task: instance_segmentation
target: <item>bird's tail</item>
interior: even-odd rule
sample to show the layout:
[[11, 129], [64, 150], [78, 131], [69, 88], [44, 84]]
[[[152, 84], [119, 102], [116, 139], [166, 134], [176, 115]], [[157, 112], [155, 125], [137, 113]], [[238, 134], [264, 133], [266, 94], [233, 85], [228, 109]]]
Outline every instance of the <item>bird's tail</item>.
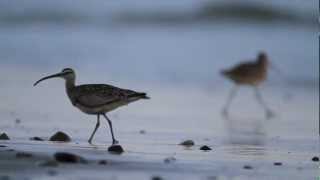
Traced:
[[227, 77], [230, 76], [230, 71], [225, 69], [223, 70], [222, 71], [221, 69], [220, 74]]

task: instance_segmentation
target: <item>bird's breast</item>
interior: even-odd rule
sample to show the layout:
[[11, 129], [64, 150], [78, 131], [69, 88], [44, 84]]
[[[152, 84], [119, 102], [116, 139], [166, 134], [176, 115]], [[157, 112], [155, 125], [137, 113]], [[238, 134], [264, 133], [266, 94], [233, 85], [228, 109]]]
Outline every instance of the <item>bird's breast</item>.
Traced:
[[78, 103], [75, 104], [76, 107], [83, 112], [87, 114], [103, 114], [114, 110], [117, 109], [117, 108], [128, 104], [128, 102], [122, 101], [118, 101], [116, 102], [110, 103], [102, 105], [92, 106], [88, 106]]

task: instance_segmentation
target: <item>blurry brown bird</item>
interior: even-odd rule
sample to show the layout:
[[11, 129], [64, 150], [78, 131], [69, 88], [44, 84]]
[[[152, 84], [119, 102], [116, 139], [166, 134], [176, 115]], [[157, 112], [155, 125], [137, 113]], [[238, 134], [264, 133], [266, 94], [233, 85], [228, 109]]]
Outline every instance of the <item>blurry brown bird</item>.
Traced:
[[267, 119], [269, 119], [273, 117], [274, 116], [273, 112], [269, 109], [263, 99], [259, 89], [258, 86], [267, 79], [268, 67], [270, 63], [267, 56], [265, 52], [260, 52], [258, 55], [256, 60], [251, 62], [247, 62], [241, 63], [229, 69], [221, 71], [222, 75], [223, 75], [233, 81], [235, 84], [227, 100], [227, 102], [224, 108], [223, 109], [223, 115], [228, 116], [228, 110], [232, 100], [233, 100], [240, 85], [247, 85], [251, 86], [255, 89], [255, 93], [257, 101], [260, 103], [265, 110]]

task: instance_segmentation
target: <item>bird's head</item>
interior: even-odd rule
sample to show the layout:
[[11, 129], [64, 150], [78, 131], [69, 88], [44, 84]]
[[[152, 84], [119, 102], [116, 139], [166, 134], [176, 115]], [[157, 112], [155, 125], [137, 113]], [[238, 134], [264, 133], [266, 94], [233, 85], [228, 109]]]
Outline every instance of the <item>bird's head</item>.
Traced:
[[75, 73], [73, 69], [69, 68], [66, 68], [61, 71], [61, 72], [51, 75], [41, 78], [41, 79], [34, 83], [34, 87], [35, 86], [42, 81], [53, 78], [55, 78], [59, 77], [65, 79], [67, 81], [74, 82], [75, 80]]
[[262, 64], [267, 65], [268, 63], [268, 58], [266, 53], [264, 52], [260, 52], [258, 55], [257, 59], [260, 64]]

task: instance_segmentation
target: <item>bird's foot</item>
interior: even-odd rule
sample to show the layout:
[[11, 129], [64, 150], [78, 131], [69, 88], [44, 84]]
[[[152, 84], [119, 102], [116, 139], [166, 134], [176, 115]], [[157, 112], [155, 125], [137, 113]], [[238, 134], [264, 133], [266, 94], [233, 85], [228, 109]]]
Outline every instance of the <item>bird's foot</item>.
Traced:
[[225, 107], [222, 111], [222, 115], [224, 118], [228, 118], [229, 117], [229, 113], [227, 109]]
[[89, 138], [88, 143], [92, 145], [92, 139], [90, 139]]
[[112, 143], [112, 145], [116, 145], [119, 144], [119, 141], [118, 141], [114, 139]]
[[274, 112], [268, 109], [266, 111], [266, 119], [269, 120], [275, 117], [276, 116]]

